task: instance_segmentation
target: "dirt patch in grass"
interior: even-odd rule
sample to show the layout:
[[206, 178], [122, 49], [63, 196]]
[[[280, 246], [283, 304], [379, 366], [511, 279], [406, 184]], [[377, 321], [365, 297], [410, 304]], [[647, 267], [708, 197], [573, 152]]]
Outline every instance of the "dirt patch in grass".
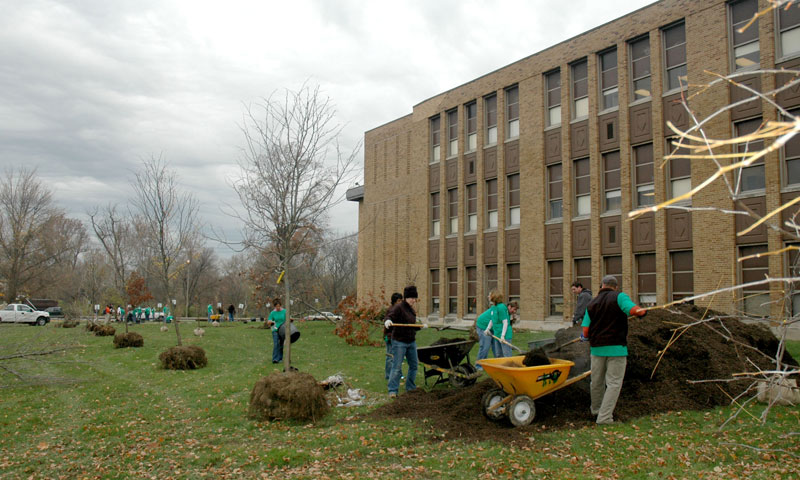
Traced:
[[248, 414], [251, 418], [258, 420], [275, 420], [288, 419], [316, 421], [325, 416], [330, 410], [323, 387], [309, 374], [295, 371], [291, 371], [287, 373], [275, 372], [257, 381], [251, 393]]
[[[766, 355], [774, 356], [779, 342], [770, 331], [764, 327], [726, 318], [690, 328], [667, 349], [664, 355], [659, 354], [673, 337], [675, 327], [690, 323], [703, 315], [704, 310], [693, 306], [681, 306], [668, 310], [653, 310], [643, 319], [629, 320], [628, 344], [629, 354], [624, 385], [614, 414], [618, 422], [662, 412], [682, 410], [699, 410], [730, 404], [730, 400], [748, 387], [750, 381], [690, 384], [689, 380], [730, 378], [731, 374], [753, 370], [752, 362], [762, 368], [775, 368]], [[535, 400], [536, 414], [531, 425], [514, 429], [507, 420], [493, 422], [484, 417], [481, 403], [483, 395], [497, 386], [489, 378], [463, 389], [443, 388], [426, 392], [422, 389], [404, 394], [369, 414], [373, 418], [406, 418], [429, 424], [438, 439], [494, 440], [504, 442], [519, 441], [543, 431], [576, 428], [594, 423], [595, 418], [590, 414], [589, 378]], [[589, 342], [578, 342], [559, 348], [550, 345], [544, 349], [550, 357], [571, 360], [577, 363], [570, 373], [570, 378], [590, 369]], [[555, 345], [562, 345], [580, 335], [580, 326], [557, 331]], [[784, 362], [798, 364], [786, 352]], [[716, 312], [709, 312], [706, 316], [723, 315]]]

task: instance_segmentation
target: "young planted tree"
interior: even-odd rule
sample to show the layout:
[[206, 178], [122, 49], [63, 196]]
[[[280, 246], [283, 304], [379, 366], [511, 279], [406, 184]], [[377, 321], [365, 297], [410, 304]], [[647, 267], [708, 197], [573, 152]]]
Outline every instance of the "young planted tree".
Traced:
[[[186, 251], [198, 233], [198, 221], [197, 216], [199, 205], [197, 200], [191, 193], [180, 190], [176, 173], [168, 168], [167, 163], [160, 157], [153, 157], [143, 162], [142, 168], [136, 172], [133, 184], [135, 196], [132, 201], [134, 212], [139, 218], [141, 229], [138, 233], [140, 239], [148, 244], [148, 249], [155, 258], [147, 265], [153, 270], [149, 272], [160, 285], [168, 301], [173, 298], [174, 292], [172, 282], [179, 269], [185, 265], [179, 260], [186, 256]], [[178, 346], [182, 345], [178, 319], [176, 315], [175, 326]]]
[[[322, 95], [319, 88], [305, 84], [297, 91], [286, 90], [283, 95], [274, 95], [246, 108], [242, 130], [245, 142], [240, 163], [240, 176], [233, 184], [243, 208], [243, 213], [232, 214], [242, 222], [242, 244], [244, 248], [255, 250], [267, 257], [274, 257], [282, 274], [284, 303], [288, 322], [291, 317], [292, 281], [298, 259], [308, 252], [310, 240], [325, 227], [328, 210], [342, 199], [339, 187], [350, 181], [360, 144], [347, 153], [340, 148], [339, 141], [343, 126], [335, 122], [335, 109], [330, 99]], [[284, 367], [288, 372], [290, 365], [291, 342], [285, 341]]]

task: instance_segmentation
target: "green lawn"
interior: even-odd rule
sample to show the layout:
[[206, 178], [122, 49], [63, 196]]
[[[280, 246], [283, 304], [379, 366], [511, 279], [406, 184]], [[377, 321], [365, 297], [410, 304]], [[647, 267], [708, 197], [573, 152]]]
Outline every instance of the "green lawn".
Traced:
[[[158, 354], [175, 343], [174, 331], [161, 332], [155, 323], [131, 328], [145, 336], [143, 349], [113, 349], [111, 337], [94, 337], [80, 328], [0, 326], [0, 356], [7, 354], [11, 345], [79, 344], [84, 346], [62, 355], [1, 363], [2, 405], [0, 416], [0, 478], [410, 478], [609, 478], [617, 475], [622, 478], [796, 478], [800, 473], [800, 407], [775, 408], [766, 427], [746, 414], [723, 432], [716, 431], [731, 409], [658, 415], [606, 428], [591, 427], [542, 433], [523, 445], [432, 441], [428, 427], [401, 420], [368, 421], [360, 416], [388, 400], [383, 375], [384, 349], [372, 347], [352, 347], [332, 334], [332, 325], [326, 322], [301, 324], [302, 337], [293, 350], [294, 365], [320, 379], [341, 372], [349, 383], [368, 392], [369, 407], [336, 408], [316, 426], [290, 422], [255, 422], [245, 417], [251, 388], [257, 379], [275, 370], [270, 362], [271, 338], [269, 331], [242, 324], [205, 327], [205, 337], [192, 336], [193, 323], [181, 324], [185, 342], [201, 345], [207, 351], [209, 366], [197, 371], [165, 371], [158, 368]], [[22, 386], [10, 371], [38, 375], [48, 386]], [[425, 345], [442, 336], [460, 335], [430, 329], [420, 332], [418, 344]], [[515, 344], [523, 348], [529, 340], [548, 337], [548, 333], [515, 333]], [[800, 359], [800, 342], [790, 342], [790, 351]], [[759, 447], [761, 451], [745, 448], [739, 443]]]

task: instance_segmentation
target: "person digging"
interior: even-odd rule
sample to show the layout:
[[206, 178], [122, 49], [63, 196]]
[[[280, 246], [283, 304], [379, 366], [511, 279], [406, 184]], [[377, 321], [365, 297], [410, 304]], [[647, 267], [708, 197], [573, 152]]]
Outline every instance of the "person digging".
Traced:
[[415, 339], [417, 328], [427, 328], [427, 324], [416, 324], [416, 315], [415, 306], [418, 299], [418, 294], [415, 286], [407, 286], [403, 293], [404, 300], [390, 308], [384, 324], [387, 329], [392, 328], [392, 368], [388, 384], [389, 398], [397, 397], [402, 368], [403, 359], [405, 358], [408, 364], [408, 370], [405, 385], [407, 393], [417, 388], [415, 382], [418, 366], [417, 349]]
[[641, 318], [646, 315], [647, 310], [634, 304], [628, 295], [617, 290], [617, 279], [612, 275], [606, 275], [601, 282], [601, 288], [595, 298], [590, 301], [586, 309], [582, 325], [583, 329], [580, 340], [590, 341], [591, 363], [591, 413], [596, 416], [596, 424], [601, 425], [614, 423], [613, 414], [623, 382], [626, 368], [628, 351], [627, 346], [628, 316], [633, 315]]

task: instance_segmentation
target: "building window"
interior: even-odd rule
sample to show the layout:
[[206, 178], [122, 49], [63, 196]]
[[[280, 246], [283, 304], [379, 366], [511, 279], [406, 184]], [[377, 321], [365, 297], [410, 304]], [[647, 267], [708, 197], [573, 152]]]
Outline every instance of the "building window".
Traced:
[[[739, 247], [739, 251], [740, 259], [747, 258], [738, 262], [740, 271], [741, 282], [745, 284], [765, 279], [768, 275], [768, 255], [754, 256], [767, 253], [767, 245], [752, 245]], [[745, 315], [756, 317], [765, 317], [769, 315], [770, 306], [769, 303], [769, 284], [766, 283], [742, 288], [742, 308]]]
[[497, 228], [498, 224], [498, 190], [497, 179], [491, 179], [486, 182], [487, 214], [487, 228]]
[[788, 8], [777, 8], [778, 18], [779, 40], [778, 45], [780, 58], [785, 58], [800, 53], [800, 9], [793, 5]]
[[439, 192], [431, 193], [431, 237], [438, 237], [440, 234], [440, 196]]
[[[486, 265], [485, 270], [485, 297], [493, 290], [498, 288], [498, 274], [497, 265]], [[488, 301], [484, 300], [487, 302], [485, 306], [488, 309]]]
[[477, 267], [466, 267], [467, 287], [466, 296], [466, 314], [477, 314]]
[[563, 196], [562, 191], [562, 164], [560, 163], [550, 165], [547, 167], [548, 183], [548, 200], [549, 204], [548, 215], [549, 220], [561, 219], [563, 215], [562, 214]]
[[591, 259], [589, 258], [574, 259], [575, 269], [575, 280], [581, 283], [585, 289], [591, 289], [591, 279], [592, 275], [591, 268]]
[[634, 94], [634, 101], [650, 97], [651, 95], [651, 83], [650, 52], [649, 37], [645, 36], [630, 43], [631, 72], [632, 86], [632, 90]]
[[431, 136], [431, 154], [430, 163], [436, 163], [440, 161], [440, 118], [437, 114], [437, 116], [432, 118], [430, 122]]
[[[783, 171], [784, 185], [789, 186], [800, 186], [800, 136], [795, 135], [785, 143], [782, 150], [783, 162]], [[795, 117], [800, 115], [800, 110], [793, 110], [788, 112]], [[800, 8], [793, 8], [793, 10], [800, 10]]]
[[588, 69], [587, 62], [585, 59], [571, 65], [572, 87], [572, 119], [580, 119], [588, 116]]
[[600, 86], [602, 102], [602, 110], [610, 109], [618, 106], [619, 95], [618, 90], [617, 53], [616, 48], [604, 52], [599, 54], [600, 82]]
[[[668, 194], [669, 198], [675, 198], [688, 193], [691, 189], [691, 164], [689, 158], [670, 158], [668, 165]], [[682, 146], [676, 146], [675, 143], [678, 139], [675, 138], [667, 140], [667, 150], [672, 155], [687, 155], [690, 153], [688, 149]], [[690, 198], [685, 201], [690, 202]]]
[[549, 315], [554, 316], [563, 316], [563, 260], [548, 261], [548, 279], [549, 289], [548, 293], [549, 297]]
[[[796, 278], [800, 277], [800, 251], [797, 249], [800, 245], [796, 244], [788, 244], [787, 247], [794, 247], [794, 249], [788, 250], [786, 253], [785, 258], [787, 262], [786, 269], [788, 276]], [[787, 289], [790, 300], [787, 306], [788, 314], [793, 317], [800, 314], [800, 282], [796, 281], [788, 284]]]
[[447, 112], [448, 129], [448, 156], [451, 157], [458, 155], [458, 111], [455, 109]]
[[520, 174], [508, 175], [506, 184], [508, 192], [508, 226], [518, 226], [520, 223]]
[[603, 178], [604, 184], [604, 212], [615, 212], [621, 210], [620, 151], [614, 151], [603, 154], [603, 162], [604, 174]]
[[478, 219], [477, 210], [477, 184], [471, 184], [466, 186], [466, 191], [467, 199], [466, 197], [467, 217], [467, 232], [473, 232], [477, 231], [477, 223]]
[[465, 106], [466, 126], [466, 146], [465, 151], [471, 152], [477, 149], [477, 102], [471, 102]]
[[642, 306], [654, 306], [657, 300], [656, 293], [656, 257], [654, 253], [644, 254], [636, 255], [636, 268], [637, 290], [638, 299], [637, 303]]
[[448, 213], [449, 225], [448, 234], [458, 234], [458, 190], [454, 188], [448, 190]]
[[757, 19], [745, 29], [744, 28], [753, 18], [758, 11], [758, 0], [740, 0], [729, 3], [729, 33], [731, 40], [733, 70], [753, 68], [760, 63], [759, 32], [759, 23]]
[[635, 170], [634, 174], [635, 178], [636, 207], [641, 207], [655, 204], [654, 185], [654, 171], [653, 148], [652, 143], [649, 143], [633, 147], [634, 162]]
[[520, 301], [521, 284], [520, 269], [520, 263], [515, 263], [513, 264], [507, 264], [507, 283], [508, 301]]
[[440, 283], [439, 272], [438, 268], [430, 271], [431, 279], [431, 314], [438, 314], [440, 311], [440, 296], [439, 289]]
[[546, 93], [546, 105], [548, 114], [547, 121], [547, 126], [556, 126], [561, 124], [561, 98], [560, 75], [560, 70], [556, 70], [545, 75]]
[[603, 258], [603, 275], [613, 275], [617, 280], [618, 286], [618, 290], [622, 291], [622, 257], [617, 255], [618, 256], [607, 256]]
[[457, 269], [451, 268], [447, 269], [448, 283], [448, 314], [453, 315], [457, 315], [458, 299], [458, 286]]
[[493, 145], [497, 143], [497, 95], [492, 95], [485, 98], [486, 124], [486, 145]]
[[690, 249], [689, 251], [678, 251], [670, 252], [671, 290], [671, 301], [677, 301], [692, 296], [694, 291], [693, 284], [693, 253]]
[[509, 139], [517, 138], [519, 135], [519, 90], [517, 86], [506, 89], [505, 93], [506, 105], [507, 125], [506, 138]]
[[686, 57], [686, 46], [685, 25], [682, 21], [681, 23], [666, 28], [662, 31], [663, 37], [664, 56], [666, 80], [666, 91], [674, 90], [686, 87], [688, 85]]
[[[763, 157], [748, 166], [739, 168], [735, 172], [735, 193], [740, 193], [765, 190], [765, 174], [764, 159]], [[735, 134], [737, 138], [756, 132], [761, 127], [761, 117], [734, 123]], [[743, 143], [737, 144], [737, 153], [743, 154], [756, 152], [763, 149], [763, 140], [756, 140]], [[740, 158], [734, 159], [736, 162], [744, 160], [744, 155]]]
[[575, 197], [574, 216], [582, 216], [589, 215], [591, 211], [590, 182], [590, 165], [589, 158], [582, 158], [574, 161], [573, 165], [574, 169], [574, 185]]

